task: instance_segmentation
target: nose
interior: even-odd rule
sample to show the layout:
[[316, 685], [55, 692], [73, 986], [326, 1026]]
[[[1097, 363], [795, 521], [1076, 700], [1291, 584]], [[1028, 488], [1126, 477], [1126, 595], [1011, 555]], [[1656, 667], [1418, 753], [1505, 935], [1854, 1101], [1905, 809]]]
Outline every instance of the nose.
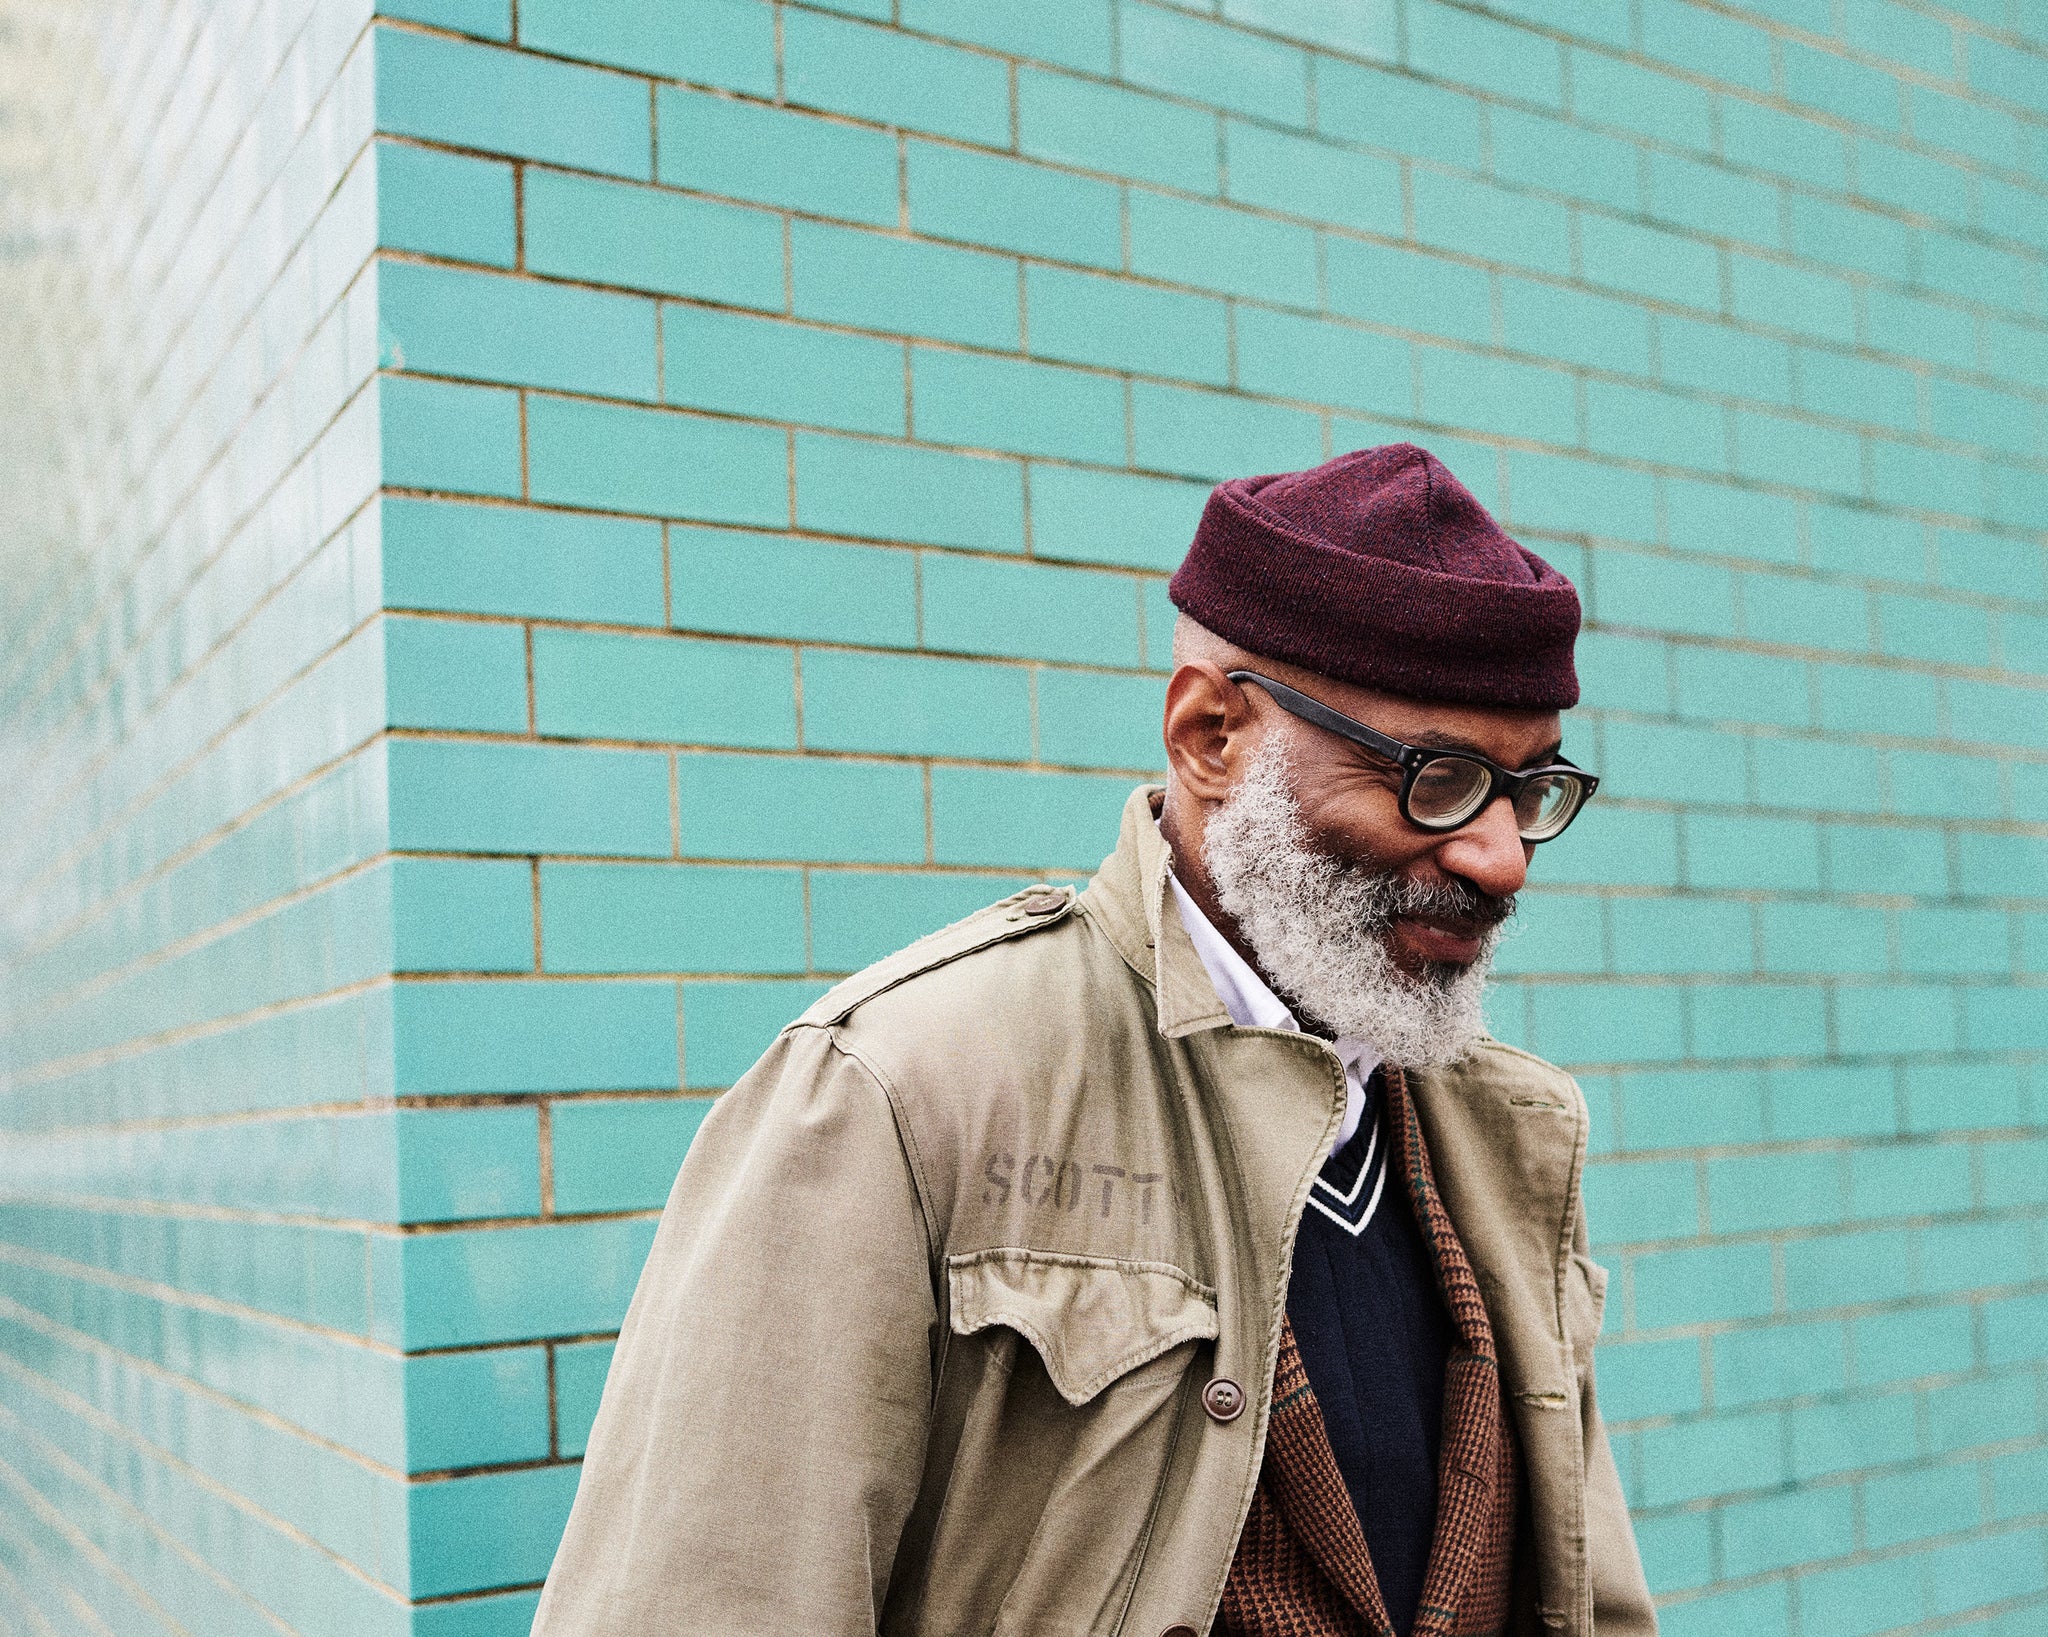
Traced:
[[1511, 803], [1505, 794], [1498, 796], [1468, 823], [1448, 835], [1437, 849], [1437, 862], [1446, 872], [1463, 878], [1484, 892], [1503, 898], [1520, 890], [1526, 881], [1530, 846], [1522, 840]]

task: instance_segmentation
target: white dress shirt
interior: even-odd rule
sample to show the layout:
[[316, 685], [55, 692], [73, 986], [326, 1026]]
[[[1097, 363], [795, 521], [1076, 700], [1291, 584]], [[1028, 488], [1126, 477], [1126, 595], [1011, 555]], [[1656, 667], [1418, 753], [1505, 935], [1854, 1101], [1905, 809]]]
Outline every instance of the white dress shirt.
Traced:
[[[1169, 876], [1180, 918], [1221, 1000], [1236, 1025], [1299, 1031], [1300, 1025], [1291, 1010], [1229, 944], [1175, 878]], [[1344, 1066], [1347, 1097], [1343, 1121], [1330, 1152], [1338, 1151], [1358, 1131], [1365, 1105], [1365, 1084], [1383, 1058], [1368, 1042], [1340, 1036], [1332, 1044]]]

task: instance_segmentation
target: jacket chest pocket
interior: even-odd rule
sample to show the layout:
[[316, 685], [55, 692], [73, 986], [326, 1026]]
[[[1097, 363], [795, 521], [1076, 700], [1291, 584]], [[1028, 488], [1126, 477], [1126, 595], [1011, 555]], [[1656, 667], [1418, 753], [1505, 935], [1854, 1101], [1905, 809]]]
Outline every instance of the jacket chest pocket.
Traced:
[[888, 1630], [938, 1634], [1031, 1633], [1035, 1637], [1070, 1637], [1114, 1631], [1140, 1559], [1190, 1394], [1199, 1346], [1219, 1334], [1215, 1293], [1170, 1264], [1001, 1249], [949, 1257], [946, 1267], [950, 1335], [938, 1385], [924, 1485], [904, 1546]]

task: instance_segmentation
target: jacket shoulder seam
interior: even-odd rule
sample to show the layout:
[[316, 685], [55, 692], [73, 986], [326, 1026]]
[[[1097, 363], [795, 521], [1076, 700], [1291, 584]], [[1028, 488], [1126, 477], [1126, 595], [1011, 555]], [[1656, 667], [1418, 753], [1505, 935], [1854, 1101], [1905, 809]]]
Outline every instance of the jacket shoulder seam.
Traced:
[[867, 1076], [881, 1093], [886, 1103], [909, 1169], [927, 1242], [928, 1258], [936, 1259], [941, 1248], [936, 1228], [927, 1170], [901, 1100], [893, 1083], [876, 1063], [846, 1040], [836, 1026], [826, 1025], [827, 1043], [832, 1050]]

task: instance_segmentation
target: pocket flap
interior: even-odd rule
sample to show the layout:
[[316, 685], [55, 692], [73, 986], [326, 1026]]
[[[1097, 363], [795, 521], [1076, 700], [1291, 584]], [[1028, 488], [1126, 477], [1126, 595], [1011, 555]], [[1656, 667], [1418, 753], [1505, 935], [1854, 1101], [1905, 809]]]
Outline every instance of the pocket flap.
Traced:
[[997, 1325], [1010, 1328], [1028, 1340], [1039, 1354], [1053, 1384], [1069, 1404], [1083, 1405], [1119, 1376], [1191, 1339], [1214, 1339], [1219, 1332], [1215, 1293], [1170, 1264], [1000, 1248], [949, 1257], [948, 1275], [952, 1330], [963, 1337]]

